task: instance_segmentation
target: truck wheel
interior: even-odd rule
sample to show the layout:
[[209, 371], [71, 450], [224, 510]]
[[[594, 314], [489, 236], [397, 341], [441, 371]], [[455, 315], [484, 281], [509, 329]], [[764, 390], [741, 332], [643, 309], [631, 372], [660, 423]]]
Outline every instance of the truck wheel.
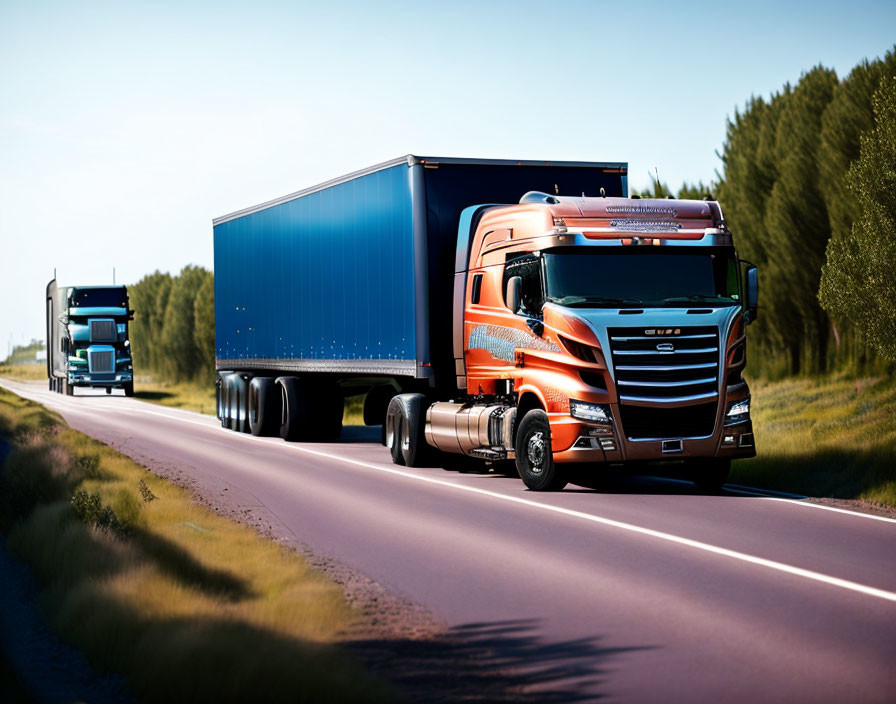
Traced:
[[216, 416], [221, 422], [222, 427], [228, 427], [225, 420], [227, 416], [226, 392], [225, 388], [226, 382], [226, 378], [233, 372], [227, 371], [218, 371], [216, 378]]
[[726, 482], [730, 471], [731, 459], [712, 458], [703, 460], [692, 460], [686, 462], [688, 477], [699, 489], [709, 492], [718, 492]]
[[107, 395], [111, 395], [112, 391], [112, 388], [107, 386], [105, 390]]
[[386, 429], [387, 443], [394, 463], [411, 467], [427, 466], [433, 454], [425, 439], [425, 398], [421, 393], [399, 394], [390, 400], [386, 416]]
[[567, 483], [563, 470], [553, 462], [549, 420], [546, 413], [539, 409], [534, 409], [525, 414], [519, 425], [515, 442], [516, 462], [517, 470], [526, 487], [534, 491], [560, 491]]
[[133, 381], [130, 382], [126, 382], [123, 386], [124, 392], [126, 397], [134, 397], [134, 385]]
[[251, 433], [256, 436], [270, 436], [275, 434], [279, 426], [281, 414], [279, 406], [281, 394], [280, 389], [276, 386], [273, 378], [267, 377], [254, 377], [250, 383], [248, 397], [249, 424]]
[[281, 402], [280, 437], [287, 441], [313, 440], [313, 425], [311, 400], [304, 385], [298, 377], [279, 377], [276, 381], [281, 393]]
[[65, 395], [70, 396], [74, 396], [74, 386], [66, 381], [64, 383], [64, 391]]

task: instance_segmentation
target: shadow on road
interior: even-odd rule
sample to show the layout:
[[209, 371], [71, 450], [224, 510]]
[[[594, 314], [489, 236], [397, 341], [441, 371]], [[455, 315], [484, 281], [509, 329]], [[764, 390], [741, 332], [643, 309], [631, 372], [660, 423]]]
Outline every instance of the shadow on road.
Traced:
[[552, 643], [537, 637], [538, 622], [535, 618], [485, 623], [472, 623], [451, 629], [440, 637], [428, 640], [401, 639], [353, 641], [348, 644], [349, 651], [374, 672], [378, 672], [395, 685], [408, 701], [447, 702], [569, 702], [592, 701], [600, 697], [599, 688], [613, 658], [624, 653], [650, 649], [646, 647], [607, 648], [600, 645], [599, 638], [584, 638]]
[[[169, 392], [159, 391], [135, 391], [134, 395], [137, 399], [149, 401], [158, 401], [166, 399], [173, 398], [175, 394]], [[99, 398], [103, 398], [105, 396], [99, 396]]]

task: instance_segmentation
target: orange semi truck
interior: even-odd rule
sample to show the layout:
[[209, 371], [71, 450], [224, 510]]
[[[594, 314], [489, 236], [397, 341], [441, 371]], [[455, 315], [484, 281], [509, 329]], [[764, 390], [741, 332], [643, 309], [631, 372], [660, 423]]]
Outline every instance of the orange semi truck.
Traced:
[[327, 440], [339, 436], [345, 397], [365, 393], [364, 422], [383, 425], [383, 439], [396, 465], [436, 466], [445, 452], [497, 463], [512, 463], [531, 490], [558, 490], [568, 482], [568, 468], [672, 462], [702, 488], [717, 488], [726, 480], [732, 458], [755, 456], [748, 386], [742, 376], [746, 360], [746, 326], [757, 317], [757, 268], [738, 259], [719, 204], [714, 201], [628, 198], [625, 163], [486, 161], [408, 156], [215, 220], [216, 318], [219, 415], [225, 428], [297, 440]]

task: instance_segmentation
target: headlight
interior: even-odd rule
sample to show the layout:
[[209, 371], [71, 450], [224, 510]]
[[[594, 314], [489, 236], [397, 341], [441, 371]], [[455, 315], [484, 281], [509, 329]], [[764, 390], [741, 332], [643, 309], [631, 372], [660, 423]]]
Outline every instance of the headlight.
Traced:
[[607, 406], [570, 399], [570, 414], [575, 418], [589, 422], [602, 423], [611, 423], [612, 419]]
[[750, 399], [748, 398], [743, 400], [730, 403], [726, 414], [725, 425], [734, 425], [740, 423], [745, 422], [750, 420]]

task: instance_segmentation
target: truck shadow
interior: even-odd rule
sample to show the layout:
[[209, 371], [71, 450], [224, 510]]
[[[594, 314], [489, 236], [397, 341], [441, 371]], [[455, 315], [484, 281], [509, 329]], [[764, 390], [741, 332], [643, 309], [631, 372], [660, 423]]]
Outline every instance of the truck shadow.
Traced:
[[156, 401], [173, 398], [175, 394], [169, 392], [159, 391], [135, 391], [135, 398], [148, 401]]
[[538, 634], [539, 621], [534, 618], [458, 625], [435, 637], [421, 640], [408, 638], [354, 640], [348, 643], [348, 650], [374, 672], [382, 673], [408, 701], [447, 702], [571, 702], [592, 701], [601, 697], [599, 690], [612, 659], [626, 653], [653, 649], [649, 647], [603, 647], [598, 636], [546, 643]]

